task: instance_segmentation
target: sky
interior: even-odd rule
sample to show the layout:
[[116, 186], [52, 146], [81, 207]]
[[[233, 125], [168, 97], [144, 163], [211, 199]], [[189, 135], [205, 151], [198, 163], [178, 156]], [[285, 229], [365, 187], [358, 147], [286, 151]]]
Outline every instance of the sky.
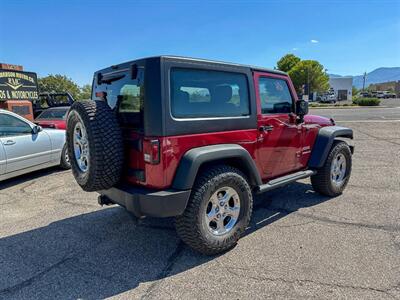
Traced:
[[51, 74], [67, 75], [80, 85], [91, 83], [94, 71], [115, 64], [143, 57], [165, 54], [186, 56], [249, 64], [273, 68], [279, 58], [288, 53], [293, 53], [301, 58], [318, 60], [330, 73], [342, 75], [359, 75], [365, 71], [369, 72], [379, 67], [400, 67], [400, 0], [298, 1], [205, 1], [140, 1], [38, 0], [34, 1], [0, 0], [0, 62], [23, 65], [25, 70], [36, 72], [40, 76]]

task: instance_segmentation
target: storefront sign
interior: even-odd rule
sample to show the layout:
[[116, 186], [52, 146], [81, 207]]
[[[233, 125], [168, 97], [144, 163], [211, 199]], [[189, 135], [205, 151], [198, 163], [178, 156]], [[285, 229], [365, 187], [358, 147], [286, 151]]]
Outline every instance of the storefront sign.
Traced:
[[19, 71], [3, 69], [0, 69], [0, 101], [15, 100], [38, 100], [38, 94], [37, 77], [36, 73]]

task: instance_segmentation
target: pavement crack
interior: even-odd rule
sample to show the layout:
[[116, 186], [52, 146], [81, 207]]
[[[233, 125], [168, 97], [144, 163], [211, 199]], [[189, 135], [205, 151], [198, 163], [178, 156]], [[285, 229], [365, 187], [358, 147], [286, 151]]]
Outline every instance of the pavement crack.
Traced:
[[324, 286], [336, 288], [348, 288], [362, 290], [366, 290], [383, 293], [389, 296], [394, 299], [396, 298], [389, 293], [390, 291], [398, 287], [398, 284], [387, 288], [379, 288], [360, 286], [350, 285], [335, 283], [329, 283], [308, 279], [296, 279], [292, 280], [280, 277], [255, 276], [243, 275], [233, 270], [247, 270], [247, 269], [231, 267], [225, 267], [226, 270], [231, 274], [238, 277], [244, 277], [259, 281], [280, 282], [288, 284], [300, 284], [309, 283]]
[[26, 193], [26, 189], [30, 187], [36, 183], [36, 180], [34, 180], [30, 182], [19, 189], [21, 191], [19, 192]]
[[166, 265], [156, 277], [154, 281], [147, 290], [145, 294], [146, 295], [143, 295], [141, 299], [150, 299], [155, 288], [163, 281], [160, 280], [164, 279], [169, 276], [175, 265], [182, 253], [184, 249], [184, 243], [181, 241], [179, 241], [174, 251], [169, 257], [167, 261]]
[[84, 208], [92, 208], [97, 207], [97, 206], [91, 203], [84, 203], [71, 201], [66, 199], [60, 198], [60, 202], [67, 205], [78, 206]]
[[312, 219], [313, 220], [336, 225], [352, 226], [360, 228], [364, 228], [368, 229], [379, 230], [396, 233], [400, 232], [400, 227], [397, 226], [383, 225], [372, 224], [356, 222], [350, 222], [333, 220], [326, 217], [318, 216], [311, 214], [302, 213], [297, 210], [291, 210], [272, 206], [268, 208], [268, 209], [282, 213], [284, 213], [287, 215], [291, 213], [296, 213], [296, 215], [306, 218]]
[[394, 138], [385, 138], [377, 137], [371, 134], [364, 132], [363, 130], [357, 129], [357, 131], [376, 140], [381, 141], [382, 141], [395, 145], [400, 145], [400, 143], [399, 143], [392, 141]]
[[24, 288], [29, 286], [35, 282], [37, 280], [41, 278], [48, 273], [54, 269], [55, 269], [63, 264], [68, 261], [72, 259], [71, 257], [66, 257], [61, 260], [54, 264], [53, 264], [46, 268], [42, 271], [37, 273], [31, 277], [25, 280], [10, 287], [0, 290], [0, 296], [4, 296], [8, 294], [13, 294]]

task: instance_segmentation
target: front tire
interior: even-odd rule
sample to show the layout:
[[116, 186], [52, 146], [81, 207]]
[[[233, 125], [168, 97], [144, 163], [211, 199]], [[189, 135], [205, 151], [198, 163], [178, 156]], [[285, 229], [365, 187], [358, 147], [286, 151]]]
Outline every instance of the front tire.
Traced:
[[352, 163], [352, 156], [348, 144], [342, 141], [335, 141], [331, 149], [324, 165], [321, 169], [318, 170], [316, 175], [311, 176], [311, 182], [315, 191], [323, 195], [334, 197], [342, 194], [350, 178]]
[[197, 179], [193, 188], [188, 204], [184, 213], [176, 218], [176, 226], [177, 232], [183, 241], [195, 250], [206, 255], [214, 255], [225, 251], [233, 247], [237, 242], [249, 223], [252, 211], [253, 202], [252, 193], [249, 185], [244, 174], [238, 169], [228, 166], [221, 165], [213, 167], [210, 169], [201, 173]]

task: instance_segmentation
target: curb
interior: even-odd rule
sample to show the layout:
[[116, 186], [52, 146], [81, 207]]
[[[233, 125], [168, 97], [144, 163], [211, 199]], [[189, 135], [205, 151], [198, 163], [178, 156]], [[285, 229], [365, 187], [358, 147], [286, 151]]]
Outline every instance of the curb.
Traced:
[[360, 109], [367, 108], [389, 108], [386, 106], [324, 106], [322, 107], [309, 107], [309, 109], [345, 109], [362, 108]]

